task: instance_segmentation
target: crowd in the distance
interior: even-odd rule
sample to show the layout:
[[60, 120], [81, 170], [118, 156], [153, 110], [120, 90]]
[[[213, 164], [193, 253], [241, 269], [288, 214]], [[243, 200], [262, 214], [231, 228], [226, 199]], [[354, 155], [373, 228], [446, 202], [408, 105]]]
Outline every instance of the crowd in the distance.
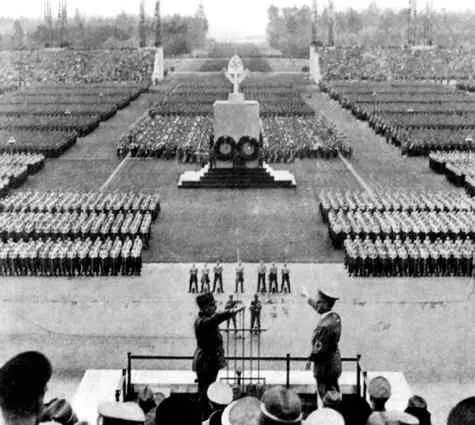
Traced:
[[[377, 376], [370, 380], [368, 387], [369, 403], [361, 398], [344, 397], [336, 390], [328, 390], [317, 409], [309, 412], [295, 390], [277, 386], [270, 387], [262, 394], [248, 395], [240, 394], [223, 382], [215, 382], [208, 388], [207, 395], [209, 408], [205, 418], [196, 401], [173, 395], [166, 397], [146, 386], [137, 391], [135, 400], [124, 403], [107, 401], [99, 403], [97, 411], [100, 422], [106, 425], [201, 425], [203, 419], [210, 425], [432, 425], [432, 418], [425, 399], [417, 394], [409, 398], [405, 412], [387, 409], [386, 405], [392, 394], [391, 383], [383, 376]], [[0, 417], [4, 425], [31, 425], [47, 422], [55, 422], [61, 425], [88, 425], [80, 420], [81, 412], [75, 412], [67, 399], [44, 400], [54, 369], [47, 357], [37, 351], [26, 351], [15, 356], [0, 367]], [[475, 397], [469, 397], [456, 404], [448, 414], [447, 425], [473, 425], [475, 421]]]
[[112, 49], [90, 50], [55, 49], [42, 49], [27, 51], [6, 51], [0, 52], [0, 87], [4, 87], [54, 82], [59, 83], [92, 83], [118, 81], [137, 81], [150, 83], [155, 53], [153, 49]]
[[468, 79], [475, 74], [474, 61], [475, 51], [462, 49], [442, 49], [438, 48], [428, 49], [393, 48], [369, 48], [355, 47], [353, 48], [324, 48], [319, 50], [322, 73], [327, 80], [335, 80], [427, 80]]

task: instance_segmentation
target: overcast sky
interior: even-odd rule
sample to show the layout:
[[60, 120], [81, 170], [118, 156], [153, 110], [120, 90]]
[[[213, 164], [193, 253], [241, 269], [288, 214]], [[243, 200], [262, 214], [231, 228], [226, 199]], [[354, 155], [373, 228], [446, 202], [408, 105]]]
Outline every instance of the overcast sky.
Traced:
[[[310, 6], [313, 0], [202, 0], [210, 23], [210, 35], [221, 38], [238, 34], [243, 36], [265, 34], [266, 19], [266, 11], [268, 5], [272, 3], [279, 7], [308, 4]], [[114, 15], [123, 11], [130, 13], [137, 13], [139, 0], [67, 0], [71, 16], [76, 8], [84, 15]], [[22, 16], [33, 17], [42, 15], [42, 0], [0, 0], [0, 16], [18, 17]], [[193, 14], [200, 0], [161, 0], [162, 15], [177, 13], [186, 14]], [[461, 10], [470, 9], [475, 10], [475, 0], [433, 0], [435, 9]], [[335, 6], [337, 10], [345, 9], [349, 7], [360, 8], [366, 7], [370, 0], [334, 0]], [[407, 7], [408, 0], [376, 0], [377, 6], [399, 9]], [[153, 15], [154, 0], [145, 0], [147, 13]], [[418, 7], [422, 10], [427, 0], [418, 0]], [[58, 0], [50, 0], [53, 6], [53, 10], [57, 9]], [[328, 0], [318, 0], [320, 7]]]

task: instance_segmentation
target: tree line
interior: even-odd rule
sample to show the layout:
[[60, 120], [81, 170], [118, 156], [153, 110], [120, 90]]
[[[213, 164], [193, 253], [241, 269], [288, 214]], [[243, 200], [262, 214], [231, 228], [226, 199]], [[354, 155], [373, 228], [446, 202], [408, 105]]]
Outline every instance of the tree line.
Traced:
[[[33, 49], [49, 47], [67, 47], [77, 49], [120, 48], [127, 48], [153, 46], [156, 42], [156, 24], [153, 17], [144, 17], [122, 13], [114, 17], [95, 17], [85, 18], [77, 11], [71, 19], [54, 21], [46, 19], [42, 22], [34, 19], [15, 19], [4, 18], [0, 19], [0, 49], [4, 50], [25, 49]], [[164, 48], [165, 54], [170, 56], [189, 53], [194, 49], [203, 47], [206, 41], [208, 29], [208, 22], [202, 10], [198, 10], [196, 14], [192, 16], [175, 15], [162, 17], [161, 22], [161, 40]]]

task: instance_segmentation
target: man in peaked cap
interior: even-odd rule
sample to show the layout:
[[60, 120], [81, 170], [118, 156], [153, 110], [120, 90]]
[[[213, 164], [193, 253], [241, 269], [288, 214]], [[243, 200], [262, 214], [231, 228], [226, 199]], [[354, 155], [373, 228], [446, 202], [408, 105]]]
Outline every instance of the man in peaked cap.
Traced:
[[207, 395], [210, 406], [212, 412], [209, 418], [209, 425], [221, 425], [221, 420], [222, 414], [224, 410], [233, 400], [233, 390], [227, 383], [223, 382], [216, 381], [209, 386], [207, 391]]
[[194, 355], [192, 366], [192, 370], [196, 372], [198, 384], [198, 392], [203, 415], [207, 417], [208, 407], [206, 393], [210, 384], [216, 381], [218, 371], [226, 365], [222, 336], [219, 329], [220, 324], [230, 319], [245, 308], [244, 306], [235, 307], [222, 312], [217, 312], [215, 299], [211, 293], [207, 292], [196, 297], [196, 301], [200, 311], [194, 324], [194, 328], [197, 344]]
[[145, 414], [139, 406], [138, 404], [131, 402], [122, 403], [116, 402], [101, 402], [98, 407], [98, 413], [101, 425], [131, 425], [144, 424], [145, 420]]
[[331, 310], [338, 299], [339, 299], [334, 290], [320, 288], [318, 291], [318, 297], [315, 299], [309, 296], [306, 288], [303, 288], [302, 294], [307, 300], [308, 304], [316, 310], [321, 316], [312, 336], [312, 348], [306, 368], [310, 368], [310, 362], [313, 362], [313, 372], [317, 382], [317, 388], [319, 396], [322, 400], [326, 392], [333, 389], [339, 391], [339, 387], [338, 380], [342, 372], [341, 358], [338, 346], [341, 334], [341, 320], [339, 315]]
[[345, 425], [345, 421], [343, 417], [340, 413], [335, 410], [331, 408], [324, 407], [318, 409], [314, 411], [307, 417], [305, 421], [305, 425]]
[[1, 416], [6, 424], [25, 425], [36, 425], [43, 405], [43, 399], [47, 388], [47, 384], [52, 374], [52, 367], [48, 359], [41, 353], [33, 351], [28, 351], [17, 355], [5, 363], [0, 369], [0, 404]]
[[281, 386], [275, 386], [265, 391], [262, 397], [261, 404], [261, 413], [259, 421], [260, 425], [277, 425], [288, 424], [299, 425], [302, 421], [302, 404], [300, 399], [294, 390], [285, 388]]

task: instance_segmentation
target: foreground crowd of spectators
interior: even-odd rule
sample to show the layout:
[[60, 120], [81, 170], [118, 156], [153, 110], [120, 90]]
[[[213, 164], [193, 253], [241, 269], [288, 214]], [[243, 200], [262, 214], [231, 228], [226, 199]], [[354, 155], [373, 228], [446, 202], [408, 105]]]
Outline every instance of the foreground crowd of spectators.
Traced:
[[[417, 394], [409, 398], [405, 411], [388, 410], [386, 404], [393, 394], [391, 385], [387, 378], [381, 375], [373, 378], [368, 384], [369, 404], [365, 399], [346, 397], [336, 390], [329, 390], [322, 399], [323, 405], [309, 412], [295, 390], [277, 386], [270, 387], [260, 396], [237, 394], [227, 383], [215, 382], [207, 390], [209, 413], [204, 417], [195, 401], [172, 394], [165, 398], [161, 393], [155, 393], [147, 386], [138, 392], [135, 401], [125, 402], [100, 402], [97, 411], [100, 423], [111, 425], [198, 425], [204, 423], [211, 425], [422, 425], [432, 425], [431, 415], [425, 399]], [[52, 399], [46, 403], [45, 396], [53, 371], [51, 363], [42, 353], [29, 351], [18, 354], [6, 362], [0, 369], [0, 412], [5, 425], [28, 425], [52, 421], [62, 425], [88, 425], [80, 420], [67, 399]], [[447, 419], [447, 425], [473, 425], [475, 421], [475, 397], [469, 397], [456, 404], [451, 410]]]

